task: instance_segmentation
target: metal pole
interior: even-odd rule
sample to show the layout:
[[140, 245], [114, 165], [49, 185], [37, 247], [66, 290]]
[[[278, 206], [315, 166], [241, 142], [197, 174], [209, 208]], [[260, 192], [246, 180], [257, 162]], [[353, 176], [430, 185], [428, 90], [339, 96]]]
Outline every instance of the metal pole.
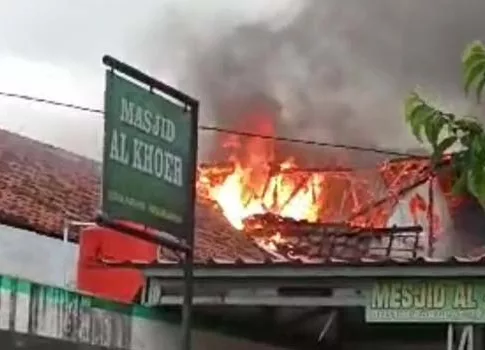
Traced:
[[185, 254], [184, 269], [184, 277], [185, 281], [184, 292], [184, 296], [182, 312], [181, 350], [191, 350], [191, 325], [192, 319], [193, 297], [193, 252], [188, 252]]
[[452, 323], [448, 324], [447, 333], [447, 350], [454, 350], [454, 327]]
[[427, 212], [428, 220], [428, 251], [427, 255], [431, 258], [434, 254], [435, 232], [434, 228], [435, 224], [434, 211], [435, 204], [434, 203], [434, 175], [431, 175], [429, 179], [428, 198], [428, 214]]
[[69, 288], [69, 271], [68, 267], [71, 266], [68, 264], [69, 250], [69, 232], [72, 227], [87, 227], [92, 226], [95, 224], [90, 222], [75, 221], [71, 221], [65, 217], [63, 228], [63, 239], [64, 259], [63, 263], [64, 269], [63, 268], [64, 286]]
[[[196, 173], [194, 170], [191, 175], [190, 183], [192, 184], [192, 191], [189, 202], [191, 214], [189, 220], [189, 232], [187, 233], [186, 244], [190, 249], [185, 252], [184, 267], [184, 278], [185, 282], [184, 291], [184, 298], [182, 312], [181, 350], [191, 350], [191, 328], [192, 320], [193, 298], [193, 277], [194, 247], [195, 215], [196, 193], [195, 182], [196, 184]], [[198, 102], [194, 102], [189, 105], [192, 120], [191, 145], [190, 149], [192, 150], [191, 158], [192, 164], [197, 165], [198, 137], [197, 131], [198, 129], [198, 120], [199, 106]]]
[[68, 219], [64, 219], [63, 236], [63, 254], [64, 252], [63, 261], [64, 259], [63, 266], [64, 264], [63, 273], [63, 278], [64, 286], [68, 288], [68, 267], [69, 265], [67, 264], [69, 249], [68, 243], [69, 235], [69, 223]]
[[336, 316], [337, 316], [337, 312], [336, 310], [332, 310], [318, 338], [318, 342], [321, 342], [325, 337], [334, 321]]

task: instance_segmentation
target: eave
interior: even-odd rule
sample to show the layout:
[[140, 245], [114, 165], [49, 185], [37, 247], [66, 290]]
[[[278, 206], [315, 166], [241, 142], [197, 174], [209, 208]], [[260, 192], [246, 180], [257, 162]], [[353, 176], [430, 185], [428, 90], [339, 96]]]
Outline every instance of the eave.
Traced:
[[[277, 263], [263, 264], [259, 263], [229, 264], [198, 265], [194, 266], [194, 279], [211, 279], [240, 280], [267, 279], [280, 280], [284, 279], [299, 280], [318, 278], [356, 279], [393, 278], [457, 278], [466, 277], [470, 278], [485, 277], [485, 259], [481, 258], [474, 259], [468, 258], [454, 258], [449, 260], [431, 260], [397, 261], [393, 260], [385, 261], [362, 261], [355, 263], [348, 261], [336, 261], [328, 263]], [[183, 278], [183, 270], [181, 265], [175, 264], [142, 264], [138, 266], [146, 277], [155, 277], [167, 279]]]
[[[355, 263], [342, 261], [336, 261], [324, 263], [281, 263], [259, 264], [250, 263], [232, 264], [223, 263], [194, 266], [194, 277], [193, 281], [194, 293], [193, 304], [199, 305], [265, 306], [270, 307], [360, 307], [365, 306], [366, 295], [376, 281], [383, 279], [436, 279], [463, 278], [472, 279], [485, 277], [484, 258], [468, 259], [453, 258], [448, 260], [433, 261], [421, 259], [410, 261], [371, 261]], [[182, 265], [176, 264], [110, 263], [109, 266], [139, 268], [146, 278], [143, 294], [143, 303], [147, 305], [179, 305], [183, 303], [184, 281]]]

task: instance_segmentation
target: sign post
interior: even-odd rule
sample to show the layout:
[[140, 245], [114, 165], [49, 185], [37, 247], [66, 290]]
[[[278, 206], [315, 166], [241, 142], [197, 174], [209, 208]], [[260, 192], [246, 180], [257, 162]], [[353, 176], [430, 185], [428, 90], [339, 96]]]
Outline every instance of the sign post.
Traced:
[[[184, 252], [185, 293], [182, 314], [182, 350], [190, 350], [191, 338], [191, 320], [193, 285], [193, 258], [195, 191], [197, 152], [198, 101], [183, 93], [109, 56], [103, 56], [103, 63], [110, 68], [106, 73], [102, 199], [102, 213], [96, 221], [101, 225]], [[128, 222], [141, 225], [145, 229], [134, 229]], [[160, 231], [173, 237], [153, 234], [153, 230]]]

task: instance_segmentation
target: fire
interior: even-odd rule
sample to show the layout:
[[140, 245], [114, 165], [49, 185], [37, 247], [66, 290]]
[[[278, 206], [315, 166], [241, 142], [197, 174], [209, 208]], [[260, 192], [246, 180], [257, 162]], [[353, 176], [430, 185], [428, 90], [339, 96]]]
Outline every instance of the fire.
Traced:
[[[211, 199], [217, 202], [229, 222], [236, 228], [240, 230], [244, 228], [244, 219], [257, 214], [271, 213], [298, 220], [307, 220], [314, 223], [318, 219], [319, 205], [317, 199], [321, 192], [321, 176], [314, 174], [307, 176], [303, 175], [295, 176], [291, 172], [286, 173], [285, 170], [295, 169], [296, 165], [291, 160], [279, 164], [276, 171], [256, 169], [262, 172], [255, 177], [255, 169], [245, 168], [239, 163], [235, 164], [233, 172], [229, 174], [221, 184], [209, 187], [208, 194]], [[263, 177], [261, 173], [267, 173]]]
[[[269, 140], [249, 140], [243, 144], [232, 137], [223, 144], [224, 148], [231, 147], [230, 166], [212, 166], [208, 168], [199, 170], [198, 193], [217, 203], [223, 213], [232, 226], [240, 230], [244, 229], [244, 219], [259, 214], [271, 213], [283, 217], [312, 222], [318, 221], [318, 217], [321, 206], [321, 197], [323, 181], [323, 175], [319, 173], [306, 173], [299, 170], [295, 160], [291, 158], [279, 163], [275, 162], [274, 149]], [[234, 152], [234, 147], [238, 150], [244, 149], [243, 153]]]
[[[217, 156], [228, 161], [222, 164], [214, 164], [199, 167], [197, 186], [198, 200], [207, 200], [211, 203], [215, 203], [233, 227], [239, 230], [251, 230], [248, 218], [265, 214], [272, 214], [278, 217], [313, 223], [347, 222], [359, 226], [384, 226], [387, 216], [387, 209], [382, 204], [374, 209], [375, 203], [391, 204], [392, 200], [381, 201], [398, 187], [402, 188], [400, 179], [410, 177], [405, 175], [410, 167], [414, 167], [412, 173], [418, 172], [423, 166], [412, 162], [398, 170], [395, 174], [384, 165], [373, 170], [363, 170], [356, 172], [342, 165], [348, 164], [340, 159], [325, 159], [326, 169], [309, 169], [301, 157], [298, 161], [290, 157], [284, 158], [281, 154], [295, 154], [296, 150], [284, 145], [276, 145], [273, 138], [258, 138], [219, 134]], [[256, 114], [241, 118], [241, 128], [250, 132], [270, 136], [276, 134], [274, 123], [263, 114]], [[390, 188], [385, 190], [387, 182]]]

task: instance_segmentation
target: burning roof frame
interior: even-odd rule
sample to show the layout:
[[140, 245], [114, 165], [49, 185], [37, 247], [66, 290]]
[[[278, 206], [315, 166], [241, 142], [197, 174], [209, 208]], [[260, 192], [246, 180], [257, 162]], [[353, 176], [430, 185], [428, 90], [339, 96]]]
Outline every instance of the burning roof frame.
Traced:
[[[426, 215], [430, 223], [434, 223], [434, 185], [438, 170], [448, 163], [446, 159], [432, 168], [428, 158], [423, 156], [409, 157], [389, 160], [382, 162], [379, 168], [383, 169], [389, 165], [401, 161], [409, 161], [409, 165], [402, 169], [393, 181], [394, 183], [402, 177], [415, 165], [412, 161], [425, 162], [418, 166], [417, 177], [413, 182], [388, 193], [384, 196], [351, 213], [351, 216], [340, 222], [330, 223], [298, 221], [267, 213], [254, 215], [244, 220], [244, 233], [250, 237], [270, 238], [267, 231], [278, 232], [287, 231], [285, 236], [292, 236], [292, 243], [290, 249], [283, 247], [284, 253], [283, 258], [292, 261], [300, 259], [293, 254], [301, 247], [315, 245], [315, 237], [328, 238], [326, 252], [322, 238], [318, 254], [313, 254], [314, 258], [326, 259], [332, 257], [332, 252], [337, 248], [346, 248], [346, 241], [350, 238], [359, 241], [365, 241], [361, 247], [369, 252], [371, 250], [384, 252], [385, 256], [389, 257], [392, 252], [405, 252], [410, 253], [410, 258], [416, 259], [420, 248], [420, 234], [423, 230], [422, 225], [395, 226], [387, 227], [358, 226], [345, 224], [355, 219], [364, 217], [372, 211], [390, 202], [396, 203], [401, 196], [424, 184], [429, 181], [428, 199], [429, 203]], [[279, 173], [315, 173], [319, 174], [349, 172], [356, 170], [346, 167], [331, 167], [284, 169]], [[430, 224], [428, 228], [427, 247], [427, 256], [433, 256], [435, 239], [434, 224]], [[408, 247], [394, 247], [395, 238], [410, 239], [415, 243]], [[370, 248], [371, 239], [381, 239], [386, 236], [389, 238], [385, 246]], [[263, 192], [260, 196], [264, 197], [273, 171], [276, 167], [270, 163], [271, 170], [266, 180]], [[284, 203], [289, 204], [299, 188], [298, 184]], [[287, 230], [284, 225], [291, 226], [292, 230]], [[202, 164], [199, 169], [210, 166]], [[227, 170], [227, 163], [223, 169]], [[280, 258], [279, 253], [275, 258]], [[274, 241], [270, 244], [275, 245]]]

